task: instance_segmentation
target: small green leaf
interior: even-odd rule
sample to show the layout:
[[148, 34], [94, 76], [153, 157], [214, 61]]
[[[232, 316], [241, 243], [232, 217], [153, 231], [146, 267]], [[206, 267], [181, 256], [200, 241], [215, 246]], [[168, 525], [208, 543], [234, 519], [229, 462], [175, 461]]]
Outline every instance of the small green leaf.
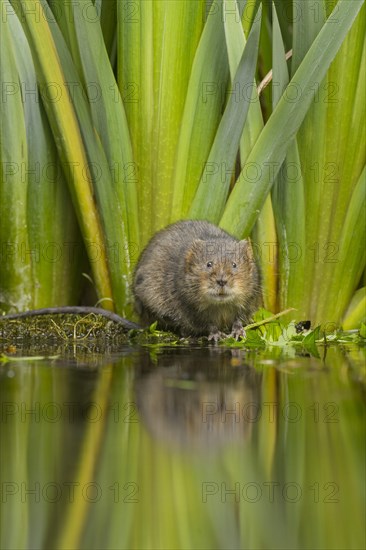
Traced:
[[302, 343], [304, 347], [309, 353], [315, 357], [320, 358], [320, 356], [319, 352], [317, 348], [316, 341], [318, 341], [320, 337], [320, 326], [317, 326], [315, 329], [305, 336]]
[[251, 331], [247, 331], [245, 340], [244, 341], [245, 347], [254, 348], [260, 348], [262, 349], [266, 347], [266, 344], [263, 338], [262, 338], [257, 330], [249, 330]]
[[154, 333], [156, 331], [157, 325], [157, 321], [156, 321], [150, 325], [149, 330], [150, 333]]
[[273, 316], [273, 313], [263, 308], [261, 308], [257, 310], [253, 316], [253, 322], [256, 323], [261, 321], [267, 318], [269, 318]]

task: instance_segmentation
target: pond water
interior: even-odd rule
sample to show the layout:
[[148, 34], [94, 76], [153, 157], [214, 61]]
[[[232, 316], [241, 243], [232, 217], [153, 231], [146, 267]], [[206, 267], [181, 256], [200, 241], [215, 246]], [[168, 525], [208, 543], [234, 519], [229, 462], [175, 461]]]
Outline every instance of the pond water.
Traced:
[[15, 360], [0, 365], [1, 419], [0, 428], [1, 548], [6, 549], [264, 549], [359, 549], [365, 547], [365, 350], [330, 347], [322, 358], [284, 356], [211, 346], [207, 347], [125, 347], [105, 353], [69, 348], [55, 360]]

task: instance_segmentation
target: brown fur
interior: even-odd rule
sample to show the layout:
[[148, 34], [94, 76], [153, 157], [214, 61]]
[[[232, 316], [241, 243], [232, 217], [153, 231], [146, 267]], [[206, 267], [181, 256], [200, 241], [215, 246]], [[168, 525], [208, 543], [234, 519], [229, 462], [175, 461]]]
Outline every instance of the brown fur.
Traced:
[[185, 335], [203, 335], [227, 331], [249, 321], [252, 314], [259, 304], [260, 296], [260, 285], [258, 271], [249, 241], [239, 241], [213, 224], [203, 221], [186, 220], [172, 224], [155, 235], [141, 254], [135, 271], [133, 288], [136, 302], [136, 308], [143, 322], [150, 323], [157, 320], [159, 327], [172, 330]]

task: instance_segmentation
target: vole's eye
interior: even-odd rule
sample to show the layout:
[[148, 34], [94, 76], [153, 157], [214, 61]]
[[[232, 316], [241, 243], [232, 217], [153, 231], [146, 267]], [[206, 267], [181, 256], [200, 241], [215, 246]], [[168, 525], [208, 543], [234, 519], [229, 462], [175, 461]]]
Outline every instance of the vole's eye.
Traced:
[[237, 264], [234, 262], [233, 261], [232, 266], [234, 269], [237, 268]]
[[212, 268], [213, 263], [210, 261], [209, 262], [208, 261], [206, 265], [207, 267], [208, 268]]

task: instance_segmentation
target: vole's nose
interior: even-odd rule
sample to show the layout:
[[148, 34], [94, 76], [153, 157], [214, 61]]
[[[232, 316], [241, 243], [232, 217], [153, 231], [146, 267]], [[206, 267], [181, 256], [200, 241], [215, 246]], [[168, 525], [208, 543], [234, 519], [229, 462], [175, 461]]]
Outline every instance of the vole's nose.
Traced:
[[219, 278], [221, 279], [217, 279], [217, 284], [222, 287], [223, 287], [227, 284], [227, 280], [223, 278]]

